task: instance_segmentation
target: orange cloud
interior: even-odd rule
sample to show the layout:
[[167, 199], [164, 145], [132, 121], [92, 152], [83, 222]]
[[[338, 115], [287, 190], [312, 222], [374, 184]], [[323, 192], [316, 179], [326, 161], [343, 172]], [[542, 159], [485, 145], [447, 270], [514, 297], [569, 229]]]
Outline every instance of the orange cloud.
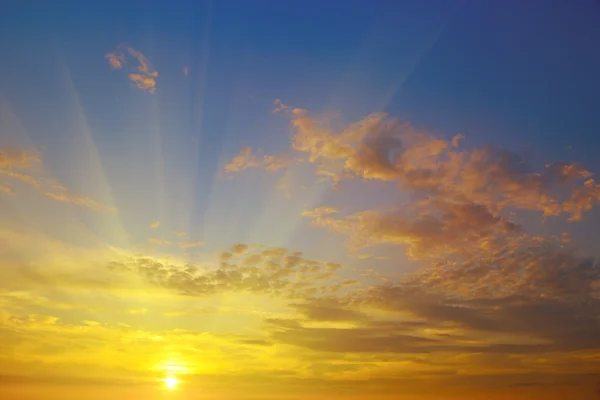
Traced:
[[231, 162], [225, 165], [224, 170], [229, 173], [242, 171], [251, 168], [263, 168], [269, 171], [277, 171], [291, 165], [293, 161], [291, 158], [284, 154], [280, 155], [265, 155], [261, 157], [255, 155], [250, 147], [244, 147], [238, 156], [234, 157]]
[[146, 90], [152, 95], [156, 90], [155, 86], [157, 81], [152, 77], [142, 75], [142, 74], [133, 73], [129, 75], [129, 79], [135, 83], [137, 87], [141, 89]]
[[125, 58], [123, 54], [109, 53], [105, 55], [105, 57], [108, 61], [111, 68], [116, 69], [121, 69], [123, 65], [124, 62], [125, 64]]
[[119, 45], [114, 52], [106, 54], [105, 57], [108, 61], [112, 69], [122, 69], [129, 59], [134, 58], [137, 62], [137, 66], [136, 71], [128, 74], [129, 79], [135, 83], [137, 87], [151, 94], [155, 93], [156, 89], [156, 79], [159, 74], [151, 65], [145, 56], [140, 52], [130, 47]]

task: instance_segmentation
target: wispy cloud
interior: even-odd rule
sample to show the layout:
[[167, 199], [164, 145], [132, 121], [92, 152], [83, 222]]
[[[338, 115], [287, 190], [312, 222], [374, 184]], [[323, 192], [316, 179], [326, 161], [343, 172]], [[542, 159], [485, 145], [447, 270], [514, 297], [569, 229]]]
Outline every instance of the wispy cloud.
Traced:
[[155, 93], [156, 89], [156, 79], [159, 75], [158, 71], [154, 69], [148, 59], [140, 52], [130, 47], [123, 45], [118, 45], [114, 52], [104, 55], [112, 69], [121, 69], [127, 65], [131, 60], [135, 60], [135, 72], [128, 73], [128, 78], [139, 88], [146, 91], [151, 94]]
[[[75, 194], [70, 191], [61, 183], [55, 179], [46, 178], [42, 172], [42, 162], [40, 152], [32, 151], [14, 150], [0, 149], [0, 180], [4, 179], [10, 182], [17, 182], [24, 183], [35, 189], [39, 193], [56, 201], [66, 203], [97, 210], [114, 211], [114, 208], [103, 204], [89, 197]], [[3, 192], [10, 194], [16, 193], [13, 188], [2, 184], [1, 187]]]

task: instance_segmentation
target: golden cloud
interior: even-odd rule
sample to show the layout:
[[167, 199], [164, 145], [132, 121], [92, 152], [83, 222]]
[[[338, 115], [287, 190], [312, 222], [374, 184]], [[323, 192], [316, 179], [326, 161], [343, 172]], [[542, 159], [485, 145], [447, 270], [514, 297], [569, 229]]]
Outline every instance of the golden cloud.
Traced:
[[[564, 240], [523, 242], [518, 249], [507, 250], [482, 265], [439, 266], [384, 285], [356, 286], [356, 281], [340, 277], [348, 271], [340, 264], [312, 260], [290, 249], [254, 247], [238, 242], [222, 252], [219, 258], [199, 264], [172, 261], [105, 248], [96, 251], [57, 244], [36, 236], [0, 232], [2, 257], [0, 272], [0, 330], [5, 351], [0, 372], [15, 380], [29, 372], [35, 377], [53, 379], [50, 371], [60, 365], [73, 376], [91, 380], [97, 368], [106, 368], [104, 377], [161, 379], [166, 371], [175, 371], [182, 380], [218, 383], [216, 376], [260, 379], [287, 385], [307, 381], [340, 389], [335, 385], [360, 378], [366, 386], [376, 377], [380, 383], [408, 379], [425, 386], [514, 384], [527, 381], [550, 382], [567, 374], [583, 383], [600, 364], [600, 322], [597, 318], [600, 303], [592, 284], [598, 277], [598, 265], [561, 246]], [[29, 259], [23, 266], [7, 249], [18, 255], [28, 248]], [[513, 284], [515, 271], [525, 266], [519, 286]], [[455, 374], [457, 368], [469, 376], [463, 380]], [[107, 260], [106, 268], [97, 267]]]

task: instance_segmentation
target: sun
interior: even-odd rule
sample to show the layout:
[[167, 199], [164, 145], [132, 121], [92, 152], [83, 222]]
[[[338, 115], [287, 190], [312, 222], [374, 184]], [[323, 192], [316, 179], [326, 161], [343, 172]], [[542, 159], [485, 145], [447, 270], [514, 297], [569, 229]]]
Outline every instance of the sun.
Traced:
[[178, 379], [172, 376], [168, 376], [163, 379], [163, 381], [167, 389], [172, 390], [173, 390], [177, 387], [180, 382]]

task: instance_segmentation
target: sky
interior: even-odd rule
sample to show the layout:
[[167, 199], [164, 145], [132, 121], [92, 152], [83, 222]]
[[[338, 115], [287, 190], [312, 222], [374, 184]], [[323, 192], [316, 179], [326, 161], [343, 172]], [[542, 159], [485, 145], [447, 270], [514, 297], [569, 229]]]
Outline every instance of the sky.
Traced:
[[600, 395], [600, 167], [598, 126], [600, 5], [594, 1], [469, 1], [221, 1], [56, 2], [6, 1], [0, 5], [0, 217], [0, 389], [5, 399], [152, 399], [187, 400], [340, 399], [409, 400], [598, 399]]

